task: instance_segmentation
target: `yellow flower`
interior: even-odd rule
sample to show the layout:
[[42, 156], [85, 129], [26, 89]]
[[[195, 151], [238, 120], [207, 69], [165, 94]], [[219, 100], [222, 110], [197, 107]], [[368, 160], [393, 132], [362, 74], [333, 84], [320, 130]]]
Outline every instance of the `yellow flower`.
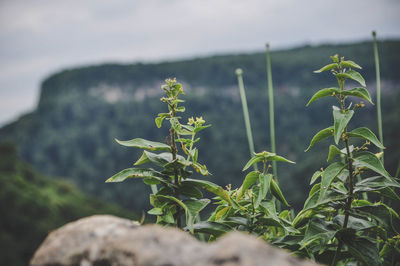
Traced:
[[196, 117], [196, 124], [201, 125], [205, 123], [205, 120], [203, 120], [202, 116], [200, 117]]
[[193, 117], [191, 117], [190, 119], [189, 117], [187, 124], [189, 125], [193, 125], [195, 122]]

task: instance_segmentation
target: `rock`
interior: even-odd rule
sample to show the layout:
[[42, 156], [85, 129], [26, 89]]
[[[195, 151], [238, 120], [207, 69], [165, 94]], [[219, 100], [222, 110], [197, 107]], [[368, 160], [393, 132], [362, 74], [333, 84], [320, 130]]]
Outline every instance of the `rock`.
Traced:
[[228, 266], [261, 265], [265, 266], [272, 265], [276, 266], [297, 265], [301, 266], [318, 265], [312, 262], [300, 260], [292, 256], [287, 252], [271, 246], [256, 237], [237, 232], [229, 233], [211, 244], [201, 243], [187, 233], [175, 228], [168, 228], [155, 225], [139, 226], [128, 220], [106, 215], [95, 215], [68, 224], [49, 234], [32, 258], [30, 265], [35, 266], [59, 266], [68, 265], [91, 266], [115, 266], [119, 265], [136, 266], [176, 266], [191, 265], [196, 266], [205, 265], [214, 266], [219, 265]]

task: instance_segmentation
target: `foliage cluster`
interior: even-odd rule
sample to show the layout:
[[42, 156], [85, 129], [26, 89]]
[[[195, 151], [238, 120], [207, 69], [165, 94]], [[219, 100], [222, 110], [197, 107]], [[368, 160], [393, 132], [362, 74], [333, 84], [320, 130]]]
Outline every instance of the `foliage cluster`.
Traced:
[[[338, 100], [340, 106], [333, 106], [333, 125], [317, 132], [306, 151], [325, 138], [333, 138], [334, 144], [329, 146], [327, 161], [333, 163], [313, 173], [310, 184], [314, 184], [302, 209], [296, 214], [285, 199], [276, 179], [269, 171], [271, 161], [295, 163], [283, 157], [266, 151], [255, 154], [244, 167], [243, 172], [258, 163], [262, 163], [262, 171], [255, 170], [246, 175], [240, 187], [234, 190], [230, 185], [225, 189], [209, 181], [190, 178], [193, 173], [189, 168], [204, 175], [209, 175], [207, 168], [198, 162], [199, 149], [193, 147], [199, 140], [195, 134], [208, 127], [202, 118], [189, 118], [188, 124], [182, 124], [177, 114], [186, 111], [179, 96], [183, 94], [182, 85], [173, 80], [168, 79], [162, 87], [167, 95], [160, 100], [168, 105], [168, 113], [161, 113], [155, 118], [156, 125], [160, 128], [164, 119], [169, 121], [169, 135], [164, 143], [150, 141], [138, 138], [126, 141], [116, 141], [122, 145], [144, 149], [142, 156], [136, 161], [135, 166], [151, 162], [161, 170], [149, 168], [128, 168], [109, 178], [106, 182], [120, 182], [130, 178], [142, 178], [146, 185], [160, 185], [160, 191], [153, 187], [153, 192], [150, 196], [150, 202], [153, 207], [148, 213], [157, 216], [157, 223], [176, 226], [202, 236], [209, 235], [210, 241], [231, 230], [239, 230], [254, 234], [280, 247], [290, 250], [297, 255], [333, 265], [357, 264], [370, 265], [393, 265], [400, 260], [400, 237], [393, 223], [393, 219], [400, 219], [399, 215], [389, 205], [400, 200], [396, 189], [400, 188], [400, 183], [386, 171], [380, 158], [382, 153], [373, 154], [371, 144], [380, 149], [384, 148], [373, 132], [367, 127], [360, 127], [350, 130], [350, 121], [356, 111], [366, 106], [363, 101], [372, 102], [363, 77], [355, 69], [362, 69], [358, 64], [335, 55], [331, 57], [333, 62], [314, 72], [331, 71], [339, 86], [321, 89], [312, 96], [307, 105], [322, 98], [332, 96]], [[203, 197], [202, 189], [214, 194], [214, 202], [217, 206], [208, 219], [200, 221], [199, 214], [211, 200]], [[357, 82], [362, 87], [349, 88], [344, 85], [349, 79]], [[276, 204], [277, 200], [287, 207], [283, 211]], [[185, 156], [179, 155], [179, 145]], [[162, 153], [153, 153], [149, 151], [162, 151]]]

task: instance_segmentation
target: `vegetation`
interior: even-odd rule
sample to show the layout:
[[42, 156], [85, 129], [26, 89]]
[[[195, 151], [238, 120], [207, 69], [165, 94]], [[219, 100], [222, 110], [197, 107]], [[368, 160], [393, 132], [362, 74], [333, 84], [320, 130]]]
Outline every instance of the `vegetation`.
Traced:
[[135, 215], [114, 205], [87, 196], [78, 191], [74, 185], [67, 181], [50, 179], [40, 175], [18, 157], [15, 149], [11, 144], [3, 143], [0, 146], [0, 211], [1, 215], [0, 224], [0, 265], [27, 265], [34, 252], [49, 232], [72, 220], [95, 214], [111, 214], [133, 219], [138, 219]]
[[[167, 62], [156, 64], [111, 64], [70, 69], [51, 76], [43, 82], [39, 105], [37, 109], [14, 122], [0, 129], [0, 139], [12, 141], [23, 159], [46, 175], [65, 178], [74, 183], [83, 191], [137, 211], [149, 208], [147, 194], [150, 190], [147, 185], [135, 182], [104, 184], [104, 178], [126, 168], [133, 159], [140, 157], [139, 149], [120, 148], [113, 139], [128, 139], [133, 136], [141, 136], [147, 139], [162, 140], [169, 134], [166, 127], [154, 131], [153, 119], [157, 113], [164, 112], [159, 103], [162, 91], [152, 88], [158, 88], [165, 76], [176, 76], [185, 87], [185, 105], [190, 107], [182, 116], [185, 120], [200, 113], [206, 121], [214, 126], [202, 132], [201, 141], [196, 144], [201, 151], [202, 163], [212, 170], [214, 182], [223, 187], [231, 183], [233, 187], [241, 186], [241, 168], [249, 158], [246, 132], [240, 111], [241, 105], [237, 81], [233, 73], [237, 67], [241, 67], [245, 74], [247, 100], [256, 151], [270, 150], [271, 144], [267, 135], [269, 115], [266, 109], [268, 99], [265, 76], [266, 60], [264, 52], [250, 54], [217, 56], [174, 62]], [[318, 102], [306, 109], [304, 105], [317, 88], [330, 84], [329, 74], [312, 75], [312, 70], [326, 61], [326, 56], [337, 52], [356, 61], [363, 66], [362, 73], [371, 87], [371, 97], [374, 98], [375, 68], [373, 57], [373, 47], [371, 43], [355, 43], [357, 44], [309, 46], [270, 52], [274, 85], [274, 97], [276, 144], [277, 152], [298, 163], [279, 172], [279, 183], [288, 200], [297, 211], [301, 209], [309, 188], [308, 177], [322, 166], [326, 167], [324, 157], [329, 144], [325, 141], [316, 146], [304, 158], [305, 141], [315, 131], [328, 126], [331, 120], [330, 113], [324, 112], [326, 105]], [[396, 104], [400, 99], [399, 86], [400, 78], [396, 70], [400, 68], [400, 41], [385, 41], [379, 42], [382, 90], [382, 113], [385, 143], [385, 165], [390, 173], [395, 173], [400, 155], [400, 142], [397, 136], [400, 129], [400, 106]], [[355, 113], [354, 128], [363, 125], [378, 133], [375, 119], [377, 110], [368, 104], [363, 111]], [[334, 104], [333, 99], [326, 99], [329, 103]], [[278, 163], [278, 168], [284, 166]]]
[[[380, 159], [382, 152], [375, 154], [371, 152], [371, 143], [379, 149], [384, 149], [382, 144], [371, 130], [366, 127], [360, 127], [350, 130], [350, 122], [356, 110], [365, 107], [364, 101], [373, 104], [362, 74], [353, 69], [362, 69], [357, 63], [341, 58], [337, 55], [331, 57], [333, 62], [314, 72], [319, 73], [330, 71], [337, 80], [338, 86], [322, 89], [315, 93], [309, 101], [307, 106], [319, 99], [332, 96], [338, 100], [340, 106], [333, 106], [333, 125], [319, 131], [312, 139], [307, 151], [320, 141], [333, 137], [334, 143], [329, 148], [327, 161], [339, 160], [314, 173], [311, 179], [311, 185], [320, 180], [311, 190], [302, 210], [296, 216], [293, 209], [277, 210], [276, 199], [289, 208], [290, 207], [282, 192], [274, 175], [267, 172], [272, 166], [267, 164], [273, 161], [295, 163], [285, 158], [266, 151], [255, 153], [242, 170], [244, 171], [260, 162], [264, 166], [262, 171], [255, 170], [247, 174], [238, 190], [228, 186], [226, 190], [212, 182], [189, 178], [192, 174], [186, 167], [190, 167], [204, 175], [209, 175], [207, 168], [197, 162], [199, 150], [193, 146], [200, 139], [195, 137], [196, 133], [208, 127], [202, 117], [194, 119], [190, 118], [186, 125], [180, 123], [180, 117], [176, 114], [185, 112], [185, 108], [178, 105], [183, 102], [179, 97], [183, 92], [182, 85], [173, 80], [168, 79], [162, 87], [166, 94], [161, 100], [168, 105], [168, 113], [159, 113], [155, 120], [156, 125], [160, 128], [164, 119], [170, 122], [169, 134], [167, 144], [141, 139], [117, 142], [124, 146], [140, 148], [145, 150], [135, 164], [153, 163], [162, 168], [159, 172], [149, 168], [130, 168], [122, 171], [108, 179], [107, 182], [119, 182], [131, 178], [142, 178], [145, 183], [151, 185], [161, 185], [161, 190], [150, 195], [150, 202], [153, 208], [147, 213], [157, 215], [157, 223], [176, 226], [194, 233], [208, 234], [212, 240], [231, 230], [239, 230], [255, 234], [276, 245], [292, 251], [297, 255], [335, 266], [339, 264], [393, 265], [400, 260], [400, 236], [393, 224], [393, 219], [400, 219], [400, 215], [384, 202], [391, 201], [399, 203], [400, 199], [396, 189], [400, 188], [400, 183], [386, 171]], [[195, 222], [199, 214], [211, 200], [203, 198], [202, 188], [214, 194], [218, 205], [209, 218], [203, 221]], [[348, 88], [344, 86], [349, 79], [355, 81], [363, 87]], [[238, 74], [242, 97], [244, 90], [240, 70]], [[178, 154], [178, 142], [186, 158]], [[185, 223], [181, 222], [181, 214], [185, 215]], [[148, 151], [168, 151], [156, 154]], [[248, 116], [245, 125], [249, 127]], [[247, 111], [244, 103], [245, 119]]]
[[[200, 211], [206, 207], [210, 201], [209, 199], [202, 199], [203, 195], [200, 189], [204, 189], [228, 199], [228, 194], [219, 186], [210, 182], [189, 178], [193, 173], [187, 168], [189, 167], [203, 175], [208, 175], [209, 173], [206, 167], [198, 162], [198, 149], [193, 145], [201, 139], [196, 137], [196, 134], [211, 125], [204, 125], [205, 121], [201, 117], [189, 118], [187, 124], [181, 124], [178, 114], [185, 111], [185, 107], [179, 105], [184, 101], [178, 98], [183, 92], [182, 85], [173, 80], [167, 79], [166, 84], [161, 87], [167, 95], [160, 100], [168, 105], [168, 113], [159, 113], [155, 120], [157, 127], [160, 128], [164, 120], [168, 120], [170, 125], [168, 138], [166, 138], [167, 144], [138, 138], [126, 141], [116, 141], [123, 146], [145, 149], [140, 158], [136, 161], [134, 165], [139, 165], [150, 163], [161, 168], [161, 170], [157, 171], [151, 168], [130, 168], [123, 170], [110, 178], [105, 182], [120, 182], [130, 178], [143, 178], [144, 183], [148, 185], [156, 185], [161, 184], [161, 190], [154, 189], [150, 197], [150, 202], [153, 207], [148, 213], [153, 215], [157, 215], [157, 224], [172, 224], [182, 227], [181, 217], [183, 213], [185, 217], [185, 224], [193, 233], [193, 224]], [[184, 156], [178, 154], [178, 149], [179, 145], [184, 152]], [[164, 152], [156, 154], [149, 151], [164, 151]]]

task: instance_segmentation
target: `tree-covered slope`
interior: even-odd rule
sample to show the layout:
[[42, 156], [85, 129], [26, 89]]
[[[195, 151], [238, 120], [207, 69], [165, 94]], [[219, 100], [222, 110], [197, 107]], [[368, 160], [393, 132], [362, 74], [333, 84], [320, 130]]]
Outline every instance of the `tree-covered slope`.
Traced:
[[42, 176], [25, 163], [20, 160], [13, 146], [9, 144], [0, 144], [0, 211], [1, 215], [0, 222], [0, 265], [27, 265], [34, 252], [49, 232], [61, 226], [70, 221], [90, 215], [97, 214], [112, 214], [129, 218], [137, 218], [131, 213], [119, 208], [114, 205], [97, 200], [92, 197], [87, 196], [78, 191], [74, 185], [67, 181], [50, 179]]
[[[175, 77], [183, 83], [186, 94], [187, 118], [193, 115], [202, 116], [212, 127], [201, 133], [199, 160], [208, 165], [213, 181], [221, 185], [239, 184], [243, 177], [241, 170], [249, 155], [236, 79], [233, 71], [240, 66], [244, 71], [244, 79], [257, 152], [269, 148], [268, 123], [268, 100], [266, 92], [265, 55], [261, 53], [217, 56], [154, 64], [108, 64], [70, 69], [51, 76], [43, 82], [38, 108], [15, 122], [0, 129], [0, 137], [14, 142], [23, 158], [46, 174], [68, 178], [74, 182], [83, 190], [100, 197], [137, 210], [144, 208], [148, 202], [146, 189], [139, 180], [121, 184], [103, 184], [107, 178], [121, 169], [128, 168], [139, 155], [136, 151], [122, 147], [114, 142], [114, 138], [125, 139], [140, 137], [162, 142], [168, 133], [165, 128], [158, 130], [153, 122], [156, 114], [163, 111], [159, 99], [162, 93], [160, 86], [166, 77]], [[295, 166], [279, 168], [279, 177], [284, 191], [294, 207], [302, 206], [312, 173], [323, 164], [328, 145], [316, 148], [304, 153], [313, 133], [331, 124], [331, 114], [318, 103], [308, 108], [304, 107], [307, 101], [315, 91], [321, 88], [334, 86], [328, 74], [314, 75], [311, 71], [329, 62], [329, 56], [338, 53], [363, 65], [362, 74], [366, 77], [367, 85], [373, 96], [375, 92], [375, 71], [371, 43], [354, 43], [356, 44], [308, 46], [272, 52], [272, 61], [275, 96], [277, 143], [277, 153], [297, 162]], [[400, 121], [399, 95], [400, 41], [387, 41], [379, 43], [384, 97], [383, 102], [384, 137], [387, 148], [385, 158], [388, 169], [393, 173], [400, 157], [400, 143], [397, 137]], [[376, 130], [376, 107], [368, 104], [357, 118], [359, 123]]]

